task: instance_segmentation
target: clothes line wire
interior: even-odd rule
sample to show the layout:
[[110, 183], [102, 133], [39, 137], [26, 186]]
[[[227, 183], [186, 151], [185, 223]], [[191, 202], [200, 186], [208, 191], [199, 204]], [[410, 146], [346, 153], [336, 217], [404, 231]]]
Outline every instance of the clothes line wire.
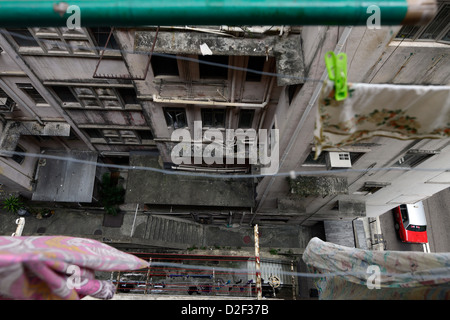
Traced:
[[[188, 172], [176, 170], [170, 170], [141, 166], [121, 165], [100, 163], [95, 161], [83, 160], [74, 158], [67, 156], [62, 156], [50, 155], [43, 153], [35, 153], [1, 150], [0, 151], [0, 155], [7, 155], [9, 156], [16, 155], [47, 159], [60, 160], [102, 167], [118, 169], [144, 171], [151, 171], [169, 175], [191, 176], [211, 178], [234, 179], [245, 179], [265, 177], [268, 176], [289, 177], [305, 175], [331, 174], [329, 170], [294, 171], [284, 172], [280, 172], [273, 174], [222, 174], [200, 173]], [[450, 168], [425, 168], [403, 167], [379, 167], [381, 168], [371, 167], [373, 168], [359, 169], [352, 168], [348, 169], [333, 169], [332, 174], [355, 172], [391, 171], [410, 171], [437, 172], [450, 171]]]

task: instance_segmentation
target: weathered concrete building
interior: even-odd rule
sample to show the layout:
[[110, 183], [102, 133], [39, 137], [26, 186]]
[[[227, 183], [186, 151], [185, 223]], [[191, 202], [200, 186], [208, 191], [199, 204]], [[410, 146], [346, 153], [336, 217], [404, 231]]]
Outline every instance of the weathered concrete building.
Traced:
[[[313, 159], [313, 135], [316, 100], [326, 76], [324, 56], [328, 50], [347, 53], [349, 82], [441, 85], [450, 84], [448, 3], [443, 3], [436, 18], [427, 25], [408, 29], [397, 26], [374, 29], [363, 27], [285, 27], [281, 26], [263, 27], [152, 27], [132, 29], [95, 28], [70, 30], [65, 28], [3, 29], [0, 38], [0, 84], [3, 103], [1, 149], [36, 153], [66, 150], [91, 151], [103, 163], [170, 170], [174, 173], [208, 173], [208, 176], [172, 175], [154, 170], [128, 170], [126, 202], [138, 204], [149, 212], [175, 215], [205, 223], [232, 224], [296, 224], [311, 226], [318, 221], [379, 215], [402, 203], [414, 203], [450, 186], [450, 174], [446, 170], [450, 156], [450, 139], [401, 141], [380, 137], [324, 153], [317, 161]], [[250, 164], [249, 148], [243, 163], [222, 164], [202, 162], [185, 165], [174, 164], [171, 153], [177, 142], [170, 138], [175, 129], [187, 128], [195, 140], [195, 121], [202, 121], [202, 134], [209, 128], [225, 133], [227, 129], [278, 129], [278, 138], [270, 141], [279, 149], [279, 175], [253, 177], [261, 172], [261, 164]], [[1, 183], [7, 187], [32, 194], [39, 159], [25, 156], [19, 160], [6, 154], [2, 161]], [[345, 168], [357, 169], [343, 173], [334, 172], [333, 152], [344, 153], [350, 158]], [[364, 171], [371, 168], [384, 168], [395, 166], [443, 170]], [[289, 176], [290, 172], [321, 171], [317, 174]], [[245, 135], [235, 137], [249, 146], [254, 142]], [[225, 175], [227, 179], [214, 177], [215, 174]], [[236, 174], [249, 176], [236, 178]]]

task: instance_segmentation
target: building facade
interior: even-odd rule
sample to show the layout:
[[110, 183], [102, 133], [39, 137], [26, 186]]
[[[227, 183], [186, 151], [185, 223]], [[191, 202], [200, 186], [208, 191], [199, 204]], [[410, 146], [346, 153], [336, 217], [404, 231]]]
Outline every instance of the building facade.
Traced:
[[[166, 175], [160, 172], [130, 170], [128, 174], [126, 202], [140, 204], [147, 212], [174, 215], [204, 223], [235, 225], [250, 224], [296, 224], [311, 226], [319, 221], [377, 216], [402, 203], [412, 203], [425, 199], [449, 186], [450, 139], [401, 141], [380, 137], [323, 153], [319, 159], [314, 159], [313, 133], [317, 96], [326, 77], [324, 56], [327, 51], [344, 52], [348, 55], [348, 82], [436, 85], [449, 85], [449, 3], [443, 2], [435, 19], [425, 26], [412, 28], [396, 26], [371, 29], [364, 27], [289, 27], [283, 26], [255, 27], [152, 27], [131, 29], [95, 28], [74, 29], [54, 28], [3, 29], [0, 36], [0, 83], [2, 131], [0, 141], [3, 150], [11, 151], [0, 158], [2, 171], [0, 177], [2, 186], [32, 197], [38, 177], [39, 158], [24, 154], [82, 151], [93, 153], [98, 163], [128, 166], [145, 166], [182, 173], [178, 175]], [[233, 147], [239, 142], [246, 146], [244, 160], [237, 163], [210, 163], [207, 158], [186, 164], [174, 164], [172, 152], [177, 143], [171, 136], [178, 129], [187, 129], [193, 140], [200, 138], [203, 151], [208, 145], [203, 133], [212, 129], [225, 134], [227, 130], [242, 130], [244, 134], [235, 134]], [[278, 150], [279, 175], [259, 175], [265, 164], [250, 162], [250, 148], [258, 136], [248, 136], [249, 128], [255, 131], [277, 129], [277, 138], [269, 137], [268, 144]], [[340, 154], [347, 160], [346, 168], [357, 169], [343, 174], [332, 171], [338, 166], [333, 157]], [[388, 167], [418, 168], [434, 170], [393, 170], [363, 171], [372, 168]], [[182, 174], [192, 172], [212, 174], [202, 178]], [[196, 136], [195, 124], [201, 122], [200, 137]], [[295, 176], [284, 174], [297, 171]], [[239, 152], [232, 147], [233, 156]]]

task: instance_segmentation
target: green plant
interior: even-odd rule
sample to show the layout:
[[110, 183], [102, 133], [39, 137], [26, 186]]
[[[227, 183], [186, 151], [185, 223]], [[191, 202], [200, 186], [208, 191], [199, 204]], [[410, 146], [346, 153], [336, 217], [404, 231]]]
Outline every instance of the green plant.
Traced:
[[101, 183], [99, 187], [99, 192], [100, 200], [105, 210], [109, 214], [116, 215], [118, 211], [118, 205], [123, 203], [124, 200], [125, 190], [122, 186], [120, 186], [113, 182], [109, 173], [103, 174]]
[[3, 201], [3, 209], [13, 213], [17, 213], [17, 211], [23, 207], [23, 205], [19, 198], [15, 196], [10, 196]]
[[275, 255], [277, 255], [279, 250], [280, 249], [271, 249], [269, 250], [270, 254]]

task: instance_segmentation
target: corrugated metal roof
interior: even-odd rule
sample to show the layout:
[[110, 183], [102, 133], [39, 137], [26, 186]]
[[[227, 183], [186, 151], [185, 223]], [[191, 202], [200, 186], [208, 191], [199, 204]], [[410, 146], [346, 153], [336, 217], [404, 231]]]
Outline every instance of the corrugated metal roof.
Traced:
[[[71, 202], [91, 202], [94, 184], [97, 158], [97, 153], [88, 151], [47, 151], [45, 155], [55, 156], [58, 158], [41, 158], [38, 165], [37, 182], [35, 190], [31, 200], [42, 201]], [[70, 158], [84, 161], [82, 162], [66, 160], [63, 158]]]

